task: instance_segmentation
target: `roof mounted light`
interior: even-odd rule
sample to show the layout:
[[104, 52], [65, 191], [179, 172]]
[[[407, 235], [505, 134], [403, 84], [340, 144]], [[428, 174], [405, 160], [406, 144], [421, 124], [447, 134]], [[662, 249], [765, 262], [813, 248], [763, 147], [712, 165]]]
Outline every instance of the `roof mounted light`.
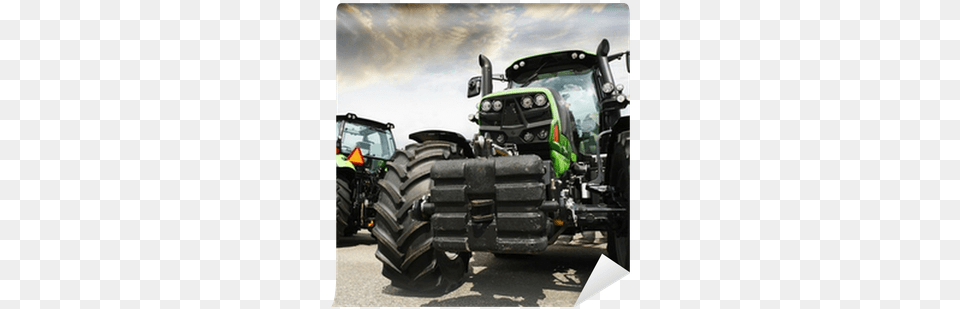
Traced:
[[580, 53], [578, 57], [578, 58], [582, 60], [583, 59], [585, 59], [585, 55], [586, 54]]

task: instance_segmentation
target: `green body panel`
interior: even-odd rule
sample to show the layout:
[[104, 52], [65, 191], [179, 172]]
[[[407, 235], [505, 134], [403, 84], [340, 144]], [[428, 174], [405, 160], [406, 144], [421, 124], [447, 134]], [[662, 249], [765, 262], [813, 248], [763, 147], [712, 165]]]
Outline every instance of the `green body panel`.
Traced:
[[[572, 152], [572, 147], [567, 137], [561, 134], [559, 137], [559, 142], [553, 142], [552, 139], [553, 130], [551, 130], [550, 144], [551, 152], [551, 156], [553, 160], [553, 165], [556, 176], [558, 177], [564, 173], [569, 167], [571, 163], [576, 161], [577, 159], [576, 153]], [[554, 122], [560, 123], [555, 118]]]
[[[338, 154], [336, 158], [336, 163], [338, 168], [348, 168], [356, 172], [357, 167], [353, 164], [347, 160], [347, 156], [343, 154]], [[386, 171], [386, 162], [385, 160], [369, 157], [364, 157], [365, 160], [375, 160], [373, 164], [376, 164], [376, 171]]]
[[556, 151], [551, 151], [550, 154], [555, 172], [555, 176], [559, 178], [569, 167], [571, 163], [571, 161]]
[[551, 112], [551, 127], [549, 131], [550, 135], [548, 139], [555, 176], [560, 177], [569, 167], [571, 163], [576, 161], [577, 157], [568, 138], [562, 134], [557, 138], [559, 142], [554, 142], [554, 132], [553, 127], [558, 127], [557, 132], [563, 132], [563, 128], [560, 119], [556, 101], [549, 89], [537, 87], [529, 88], [516, 88], [490, 94], [483, 96], [477, 104], [478, 112], [480, 107], [481, 102], [489, 98], [506, 95], [529, 94], [544, 93], [547, 97]]
[[350, 162], [347, 160], [347, 156], [343, 154], [337, 154], [336, 160], [337, 168], [348, 168], [352, 170], [356, 171], [356, 167]]

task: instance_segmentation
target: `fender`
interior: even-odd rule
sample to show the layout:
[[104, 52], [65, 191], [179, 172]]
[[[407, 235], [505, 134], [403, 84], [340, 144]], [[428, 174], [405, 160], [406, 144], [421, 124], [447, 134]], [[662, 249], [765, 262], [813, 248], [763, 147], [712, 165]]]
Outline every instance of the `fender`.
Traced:
[[[608, 155], [612, 154], [614, 149], [616, 146], [616, 140], [619, 135], [624, 132], [629, 132], [630, 128], [630, 119], [629, 115], [627, 116], [620, 117], [612, 127], [611, 130], [611, 134], [605, 138], [607, 144], [606, 147], [606, 152]], [[607, 169], [609, 170], [612, 160], [605, 160], [605, 164]], [[627, 149], [627, 154], [629, 157], [629, 149]]]
[[620, 117], [614, 125], [612, 129], [614, 135], [618, 134], [623, 131], [629, 130], [630, 128], [630, 116], [629, 115]]
[[470, 158], [474, 157], [473, 150], [468, 140], [458, 133], [444, 130], [424, 130], [409, 134], [409, 138], [419, 143], [432, 140], [445, 141], [455, 143], [463, 152], [466, 157]]
[[618, 119], [611, 129], [611, 133], [607, 139], [608, 139], [606, 147], [607, 151], [606, 154], [612, 154], [614, 148], [616, 144], [616, 137], [621, 133], [630, 130], [630, 121], [629, 116], [623, 116]]

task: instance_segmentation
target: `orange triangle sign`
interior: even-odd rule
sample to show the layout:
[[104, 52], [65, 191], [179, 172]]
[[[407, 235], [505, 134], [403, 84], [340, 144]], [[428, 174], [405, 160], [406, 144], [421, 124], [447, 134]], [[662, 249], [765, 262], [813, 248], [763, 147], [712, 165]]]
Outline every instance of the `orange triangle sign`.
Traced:
[[362, 154], [359, 148], [355, 148], [348, 157], [347, 160], [355, 165], [363, 165], [364, 163], [364, 159]]

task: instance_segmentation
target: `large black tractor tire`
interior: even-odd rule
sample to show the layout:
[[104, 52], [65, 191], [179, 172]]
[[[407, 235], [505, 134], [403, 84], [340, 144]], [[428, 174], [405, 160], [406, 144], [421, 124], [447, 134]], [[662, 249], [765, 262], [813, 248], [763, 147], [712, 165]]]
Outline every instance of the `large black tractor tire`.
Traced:
[[607, 254], [609, 258], [629, 271], [630, 267], [629, 212], [630, 209], [629, 204], [630, 180], [629, 175], [629, 131], [625, 131], [618, 134], [613, 142], [615, 143], [610, 156], [609, 183], [614, 186], [615, 197], [614, 199], [618, 206], [626, 209], [627, 211], [624, 219], [619, 221], [617, 225], [607, 231]]
[[453, 253], [445, 252], [432, 248], [433, 237], [429, 220], [420, 220], [411, 210], [413, 205], [429, 194], [432, 183], [430, 176], [430, 169], [436, 161], [460, 158], [456, 144], [442, 141], [426, 141], [422, 143], [409, 145], [403, 150], [398, 151], [387, 165], [387, 173], [380, 182], [381, 193], [375, 207], [377, 223], [371, 232], [378, 242], [376, 256], [383, 264], [382, 274], [391, 280], [393, 286], [407, 290], [430, 293], [447, 292], [460, 286], [467, 276], [470, 253]]
[[340, 179], [336, 179], [337, 189], [337, 237], [343, 237], [350, 236], [356, 233], [358, 229], [355, 223], [351, 221], [351, 216], [353, 205], [352, 193], [348, 183]]

